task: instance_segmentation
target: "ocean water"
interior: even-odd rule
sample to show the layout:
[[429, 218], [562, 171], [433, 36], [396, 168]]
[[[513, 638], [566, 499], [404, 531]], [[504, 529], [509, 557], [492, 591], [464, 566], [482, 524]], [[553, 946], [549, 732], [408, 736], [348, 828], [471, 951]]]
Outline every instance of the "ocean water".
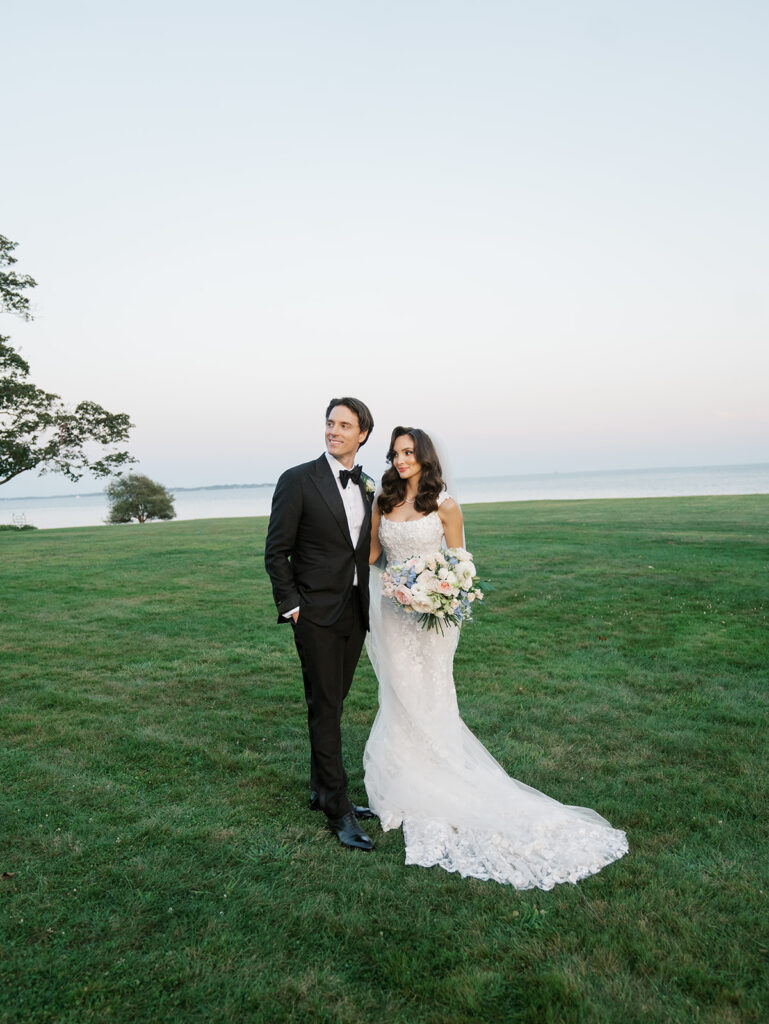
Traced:
[[[457, 480], [457, 498], [463, 505], [484, 502], [572, 499], [732, 494], [769, 494], [769, 462], [763, 464], [547, 474], [515, 475]], [[108, 513], [108, 502], [103, 493], [58, 497], [0, 498], [0, 523], [27, 523], [40, 528], [53, 528], [102, 525]], [[178, 520], [259, 516], [269, 515], [273, 489], [271, 485], [191, 489], [175, 491], [175, 508]]]

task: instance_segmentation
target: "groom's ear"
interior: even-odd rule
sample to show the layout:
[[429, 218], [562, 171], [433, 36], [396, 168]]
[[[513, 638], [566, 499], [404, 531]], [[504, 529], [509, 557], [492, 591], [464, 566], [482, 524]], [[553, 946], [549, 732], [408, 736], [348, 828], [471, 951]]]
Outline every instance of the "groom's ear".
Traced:
[[364, 444], [368, 437], [369, 431], [361, 431], [359, 437], [358, 448]]

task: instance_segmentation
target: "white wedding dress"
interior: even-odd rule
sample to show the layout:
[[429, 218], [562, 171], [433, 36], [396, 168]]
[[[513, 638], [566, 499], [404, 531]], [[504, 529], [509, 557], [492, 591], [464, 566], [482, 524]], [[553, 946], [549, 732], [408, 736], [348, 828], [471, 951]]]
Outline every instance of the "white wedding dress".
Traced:
[[[626, 836], [591, 809], [565, 805], [510, 777], [465, 725], [459, 714], [453, 677], [453, 660], [460, 631], [453, 626], [442, 633], [420, 627], [417, 617], [380, 596], [378, 586], [372, 586], [371, 627], [365, 646], [378, 679], [380, 707], [364, 752], [365, 784], [369, 802], [385, 831], [403, 826], [407, 864], [441, 867], [445, 870], [526, 889], [536, 887], [548, 890], [558, 883], [573, 882], [595, 873], [629, 851]], [[382, 517], [379, 535], [388, 564], [438, 551], [444, 542], [441, 518], [436, 511], [414, 522], [393, 522]], [[376, 569], [372, 569], [372, 585], [379, 579]]]

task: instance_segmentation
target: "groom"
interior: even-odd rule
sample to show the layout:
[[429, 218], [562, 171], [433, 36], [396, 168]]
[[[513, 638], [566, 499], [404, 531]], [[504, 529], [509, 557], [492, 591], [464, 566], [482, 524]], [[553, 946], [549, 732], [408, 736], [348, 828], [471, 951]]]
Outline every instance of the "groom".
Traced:
[[342, 760], [341, 715], [368, 628], [369, 559], [373, 487], [354, 464], [356, 452], [367, 440], [374, 426], [368, 407], [358, 399], [344, 397], [331, 400], [326, 411], [325, 437], [326, 451], [319, 459], [291, 468], [282, 474], [275, 489], [265, 547], [265, 564], [281, 622], [291, 622], [303, 676], [311, 747], [310, 808], [324, 810], [331, 828], [345, 847], [372, 850], [374, 844], [362, 829], [358, 819], [374, 817], [370, 809], [353, 805], [347, 794], [347, 779]]

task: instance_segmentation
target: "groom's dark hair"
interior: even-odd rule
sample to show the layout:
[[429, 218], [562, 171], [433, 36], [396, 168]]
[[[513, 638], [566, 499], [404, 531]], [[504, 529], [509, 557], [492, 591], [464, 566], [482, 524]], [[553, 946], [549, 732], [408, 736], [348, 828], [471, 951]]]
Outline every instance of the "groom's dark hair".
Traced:
[[351, 397], [341, 397], [330, 400], [325, 413], [327, 420], [332, 409], [336, 406], [344, 406], [351, 410], [358, 417], [360, 432], [366, 431], [366, 437], [361, 443], [359, 447], [362, 447], [368, 440], [373, 430], [374, 424], [372, 415], [366, 404], [359, 400]]

